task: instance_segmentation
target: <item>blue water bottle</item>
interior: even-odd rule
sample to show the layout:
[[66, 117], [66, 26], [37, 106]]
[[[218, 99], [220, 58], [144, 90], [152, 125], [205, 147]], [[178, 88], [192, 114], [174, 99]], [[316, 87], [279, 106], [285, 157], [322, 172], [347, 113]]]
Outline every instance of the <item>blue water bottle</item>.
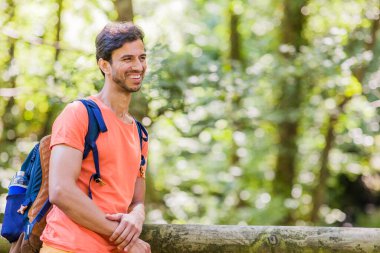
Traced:
[[28, 180], [27, 179], [24, 171], [18, 171], [14, 177], [13, 177], [9, 186], [9, 190], [8, 195], [11, 195], [25, 193], [27, 189]]
[[27, 208], [22, 205], [25, 198], [27, 188], [28, 180], [26, 176], [24, 171], [18, 171], [14, 177], [11, 180], [8, 193], [3, 222], [1, 230], [1, 235], [7, 239], [10, 243], [17, 241], [24, 229], [24, 221], [28, 218], [23, 215], [26, 209]]

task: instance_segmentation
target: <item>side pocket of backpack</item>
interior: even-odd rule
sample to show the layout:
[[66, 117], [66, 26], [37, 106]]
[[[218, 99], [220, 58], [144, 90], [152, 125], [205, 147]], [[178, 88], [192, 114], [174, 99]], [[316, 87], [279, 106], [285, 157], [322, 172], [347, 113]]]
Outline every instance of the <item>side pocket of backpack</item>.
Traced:
[[17, 241], [19, 237], [23, 231], [24, 227], [24, 222], [26, 218], [24, 215], [17, 212], [23, 202], [25, 198], [25, 192], [20, 194], [13, 194], [7, 196], [6, 205], [2, 227], [1, 234], [4, 237], [11, 243]]

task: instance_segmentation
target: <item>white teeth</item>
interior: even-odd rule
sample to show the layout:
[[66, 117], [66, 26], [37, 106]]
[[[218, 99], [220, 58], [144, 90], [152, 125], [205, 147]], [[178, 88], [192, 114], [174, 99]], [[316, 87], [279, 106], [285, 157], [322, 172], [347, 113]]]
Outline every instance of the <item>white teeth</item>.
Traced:
[[131, 75], [130, 77], [134, 79], [138, 79], [142, 76], [140, 75]]

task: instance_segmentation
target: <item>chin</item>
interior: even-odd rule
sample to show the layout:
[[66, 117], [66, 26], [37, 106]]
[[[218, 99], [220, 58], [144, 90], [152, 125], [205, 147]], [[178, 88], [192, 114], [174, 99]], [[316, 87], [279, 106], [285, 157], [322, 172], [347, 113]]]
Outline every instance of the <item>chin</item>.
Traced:
[[141, 89], [141, 85], [140, 85], [136, 87], [127, 87], [126, 90], [130, 92], [137, 92]]

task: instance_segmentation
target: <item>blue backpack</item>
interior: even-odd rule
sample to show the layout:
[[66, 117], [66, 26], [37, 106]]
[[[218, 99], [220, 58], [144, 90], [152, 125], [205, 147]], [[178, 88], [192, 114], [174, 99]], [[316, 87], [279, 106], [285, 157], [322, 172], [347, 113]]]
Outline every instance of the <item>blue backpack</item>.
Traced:
[[[31, 151], [22, 165], [20, 171], [24, 171], [25, 175], [28, 180], [28, 185], [25, 193], [13, 194], [8, 194], [1, 234], [4, 237], [11, 243], [18, 244], [17, 248], [23, 248], [22, 252], [38, 252], [42, 244], [39, 238], [46, 224], [46, 215], [50, 209], [51, 205], [48, 198], [48, 176], [50, 153], [50, 135], [43, 138]], [[100, 109], [94, 101], [87, 99], [80, 99], [87, 109], [89, 120], [88, 131], [85, 137], [85, 142], [83, 156], [83, 160], [87, 157], [90, 151], [93, 153], [95, 172], [90, 178], [88, 190], [88, 196], [92, 198], [90, 185], [92, 180], [98, 183], [102, 183], [99, 165], [99, 156], [96, 141], [100, 133], [106, 132], [107, 128], [103, 119]], [[148, 141], [148, 133], [141, 123], [135, 119], [138, 131], [140, 142], [140, 147], [142, 150], [143, 141]], [[141, 155], [140, 169], [145, 163], [145, 158]], [[22, 215], [18, 211], [20, 208], [26, 211]], [[27, 250], [24, 250], [26, 246]]]

